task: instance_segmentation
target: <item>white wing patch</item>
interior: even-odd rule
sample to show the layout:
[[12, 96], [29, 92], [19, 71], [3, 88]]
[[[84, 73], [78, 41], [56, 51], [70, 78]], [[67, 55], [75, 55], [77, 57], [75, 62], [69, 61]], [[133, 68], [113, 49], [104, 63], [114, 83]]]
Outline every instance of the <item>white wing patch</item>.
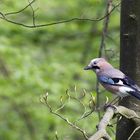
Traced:
[[129, 87], [120, 87], [119, 90], [119, 92], [124, 93], [124, 94], [132, 91], [136, 91]]
[[116, 93], [122, 98], [130, 95], [128, 92], [133, 91], [134, 91], [134, 90], [128, 87], [119, 87], [119, 92]]
[[115, 84], [124, 85], [123, 82], [124, 81], [118, 80], [120, 81]]

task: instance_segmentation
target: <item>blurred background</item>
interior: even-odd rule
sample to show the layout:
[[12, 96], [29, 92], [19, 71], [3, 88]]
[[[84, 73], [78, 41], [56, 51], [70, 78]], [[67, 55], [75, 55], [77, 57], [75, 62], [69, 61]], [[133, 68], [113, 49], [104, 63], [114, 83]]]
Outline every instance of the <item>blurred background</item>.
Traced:
[[[63, 96], [65, 96], [66, 90], [69, 89], [71, 95], [80, 97], [84, 88], [89, 93], [96, 94], [95, 90], [96, 86], [96, 78], [94, 73], [82, 70], [88, 64], [90, 60], [98, 56], [104, 22], [103, 20], [99, 21], [75, 21], [38, 28], [26, 28], [0, 19], [0, 98], [0, 140], [51, 140], [56, 139], [56, 132], [60, 140], [80, 140], [84, 139], [81, 133], [71, 127], [64, 121], [50, 113], [47, 107], [40, 102], [40, 97], [47, 92], [49, 93], [48, 99], [53, 108], [57, 109], [60, 105]], [[106, 0], [65, 0], [67, 1], [59, 0], [37, 0], [32, 5], [35, 12], [36, 24], [41, 24], [55, 22], [70, 19], [76, 17], [93, 19], [104, 16], [106, 8]], [[119, 29], [120, 11], [118, 6], [111, 14], [108, 29], [108, 33], [105, 40], [106, 54], [110, 61], [115, 67], [119, 67]], [[60, 114], [72, 121], [74, 121], [79, 118], [84, 111], [82, 105], [75, 101], [71, 101], [67, 103], [66, 107], [60, 110]], [[16, 0], [1, 0], [0, 8], [2, 13], [7, 13], [17, 11], [24, 8], [29, 2], [26, 0], [22, 1]], [[96, 130], [96, 125], [99, 120], [96, 110], [92, 115], [78, 122], [78, 125], [90, 135]], [[8, 19], [28, 25], [32, 25], [32, 8], [28, 7], [27, 9], [17, 14], [7, 15]], [[105, 92], [101, 96], [100, 100], [101, 104], [106, 100], [106, 96], [112, 98], [110, 94]], [[85, 104], [89, 101], [89, 95], [83, 99]], [[114, 0], [113, 5], [117, 4], [119, 0]]]

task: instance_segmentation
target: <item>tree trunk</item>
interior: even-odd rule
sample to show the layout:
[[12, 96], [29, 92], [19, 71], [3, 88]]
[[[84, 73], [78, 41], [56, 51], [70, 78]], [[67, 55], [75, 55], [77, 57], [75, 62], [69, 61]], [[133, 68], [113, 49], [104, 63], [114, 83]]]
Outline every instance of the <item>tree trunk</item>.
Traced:
[[[140, 0], [122, 0], [121, 3], [121, 33], [120, 38], [121, 36], [120, 43], [121, 46], [120, 51], [120, 67], [122, 71], [132, 79], [140, 86]], [[128, 138], [137, 127], [140, 126], [140, 122], [139, 124], [125, 118], [122, 118], [119, 122], [118, 120], [117, 129], [116, 140], [127, 140]], [[139, 115], [140, 117], [140, 100], [137, 99], [133, 97], [126, 97], [118, 104], [120, 104], [131, 109], [136, 111]], [[136, 131], [132, 137], [131, 140], [140, 140], [140, 129]]]

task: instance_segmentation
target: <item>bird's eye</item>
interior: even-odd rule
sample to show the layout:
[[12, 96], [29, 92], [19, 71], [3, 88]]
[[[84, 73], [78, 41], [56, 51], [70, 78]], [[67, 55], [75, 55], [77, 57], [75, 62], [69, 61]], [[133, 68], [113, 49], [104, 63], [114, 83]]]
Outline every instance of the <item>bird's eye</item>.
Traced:
[[96, 63], [98, 62], [94, 62], [94, 65], [98, 64]]

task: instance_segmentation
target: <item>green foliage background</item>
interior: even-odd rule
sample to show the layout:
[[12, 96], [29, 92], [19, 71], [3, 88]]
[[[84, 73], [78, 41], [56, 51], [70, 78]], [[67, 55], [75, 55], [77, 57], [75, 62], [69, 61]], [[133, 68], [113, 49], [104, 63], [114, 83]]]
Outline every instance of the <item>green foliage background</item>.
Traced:
[[[73, 21], [69, 23], [58, 24], [41, 28], [27, 28], [12, 24], [2, 20], [0, 20], [0, 94], [0, 140], [51, 140], [55, 139], [55, 133], [57, 130], [59, 139], [68, 140], [80, 140], [85, 138], [77, 131], [69, 126], [63, 121], [49, 113], [47, 107], [40, 102], [40, 96], [48, 92], [49, 94], [49, 100], [55, 109], [60, 103], [60, 97], [65, 94], [66, 89], [70, 89], [71, 94], [75, 94], [74, 88], [75, 84], [77, 88], [76, 94], [82, 94], [82, 89], [86, 89], [89, 92], [94, 92], [96, 80], [95, 75], [91, 72], [87, 72], [83, 71], [84, 66], [93, 58], [98, 57], [98, 53], [100, 44], [103, 25], [103, 21], [96, 22], [86, 21]], [[38, 24], [47, 23], [68, 19], [75, 17], [84, 18], [94, 18], [103, 16], [105, 12], [106, 1], [100, 0], [65, 0], [67, 1], [59, 0], [53, 0], [49, 1], [45, 0], [38, 0], [33, 5], [34, 9], [36, 9], [36, 19]], [[106, 52], [114, 66], [118, 67], [119, 53], [119, 9], [116, 9], [111, 15], [108, 34], [106, 40], [106, 49], [110, 51]], [[70, 102], [65, 109], [61, 110], [61, 114], [73, 121], [80, 117], [84, 110], [83, 110], [82, 106], [75, 102]], [[28, 4], [28, 1], [8, 0], [1, 0], [0, 11], [6, 13], [20, 10]], [[95, 111], [91, 116], [79, 122], [79, 125], [89, 133], [89, 135], [95, 131], [95, 127], [98, 122], [98, 116]], [[26, 24], [32, 24], [32, 12], [30, 7], [23, 12], [15, 15], [8, 16], [8, 18]], [[105, 92], [100, 99], [105, 100], [105, 96], [112, 96]], [[113, 1], [113, 5], [119, 2], [117, 1]], [[88, 102], [88, 99], [84, 102]]]

